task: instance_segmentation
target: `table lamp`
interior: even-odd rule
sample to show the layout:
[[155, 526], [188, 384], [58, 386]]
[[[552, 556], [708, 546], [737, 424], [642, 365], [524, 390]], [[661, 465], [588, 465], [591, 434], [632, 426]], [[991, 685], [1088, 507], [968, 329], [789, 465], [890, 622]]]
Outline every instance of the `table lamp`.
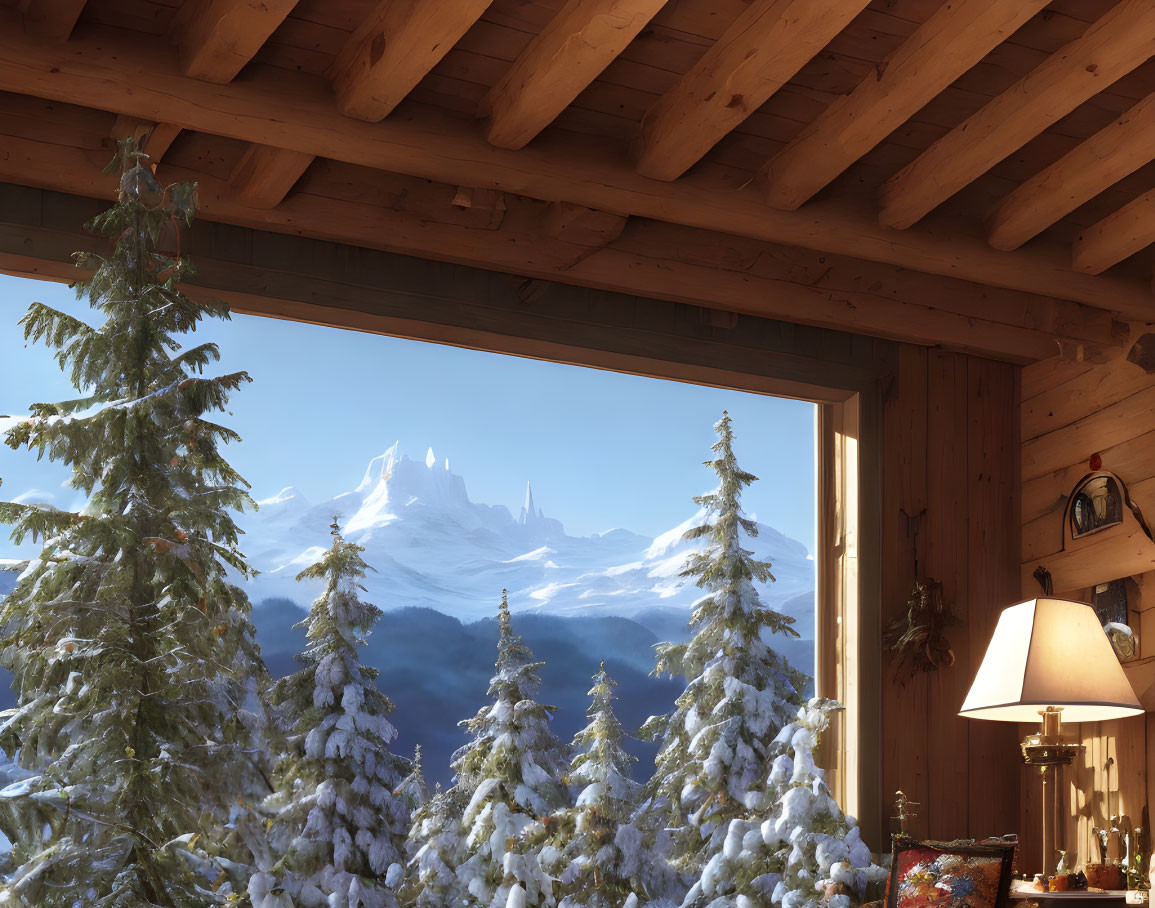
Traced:
[[1039, 768], [1043, 786], [1043, 873], [1049, 870], [1048, 813], [1054, 807], [1048, 801], [1047, 769], [1070, 763], [1082, 747], [1063, 741], [1061, 721], [1078, 723], [1102, 721], [1140, 715], [1144, 712], [1093, 609], [1084, 603], [1041, 597], [1008, 607], [1002, 612], [979, 669], [958, 715], [970, 718], [1015, 722], [1041, 722], [1040, 730], [1021, 741], [1023, 761]]

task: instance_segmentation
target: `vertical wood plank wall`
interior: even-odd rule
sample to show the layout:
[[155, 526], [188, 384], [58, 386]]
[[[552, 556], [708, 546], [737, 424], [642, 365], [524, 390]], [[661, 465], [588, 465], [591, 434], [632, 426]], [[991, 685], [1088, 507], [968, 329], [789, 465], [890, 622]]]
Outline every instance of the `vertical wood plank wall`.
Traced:
[[[1130, 625], [1139, 633], [1139, 659], [1127, 665], [1127, 672], [1145, 708], [1155, 708], [1155, 577], [1155, 546], [1140, 533], [1105, 531], [1087, 540], [1094, 548], [1093, 558], [1076, 557], [1069, 544], [1064, 552], [1062, 528], [1070, 493], [1088, 471], [1091, 455], [1100, 454], [1104, 469], [1119, 474], [1150, 523], [1155, 516], [1155, 378], [1124, 359], [1096, 365], [1053, 359], [1025, 367], [1022, 372], [1021, 436], [1022, 440], [1022, 542], [1021, 599], [1037, 596], [1042, 591], [1031, 575], [1040, 563], [1056, 576], [1055, 595], [1090, 602], [1092, 584], [1129, 576]], [[1077, 737], [1086, 749], [1060, 780], [1062, 818], [1059, 847], [1076, 850], [1078, 863], [1098, 859], [1098, 847], [1093, 844], [1092, 828], [1105, 826], [1112, 815], [1128, 816], [1133, 824], [1149, 831], [1148, 788], [1155, 779], [1149, 765], [1155, 754], [1155, 725], [1148, 716], [1067, 728], [1067, 737]], [[1041, 791], [1037, 777], [1028, 778], [1024, 792], [1022, 826], [1030, 834], [1040, 825]]]
[[921, 804], [911, 830], [914, 835], [945, 839], [1008, 833], [1018, 831], [1021, 771], [1017, 763], [1017, 729], [1012, 725], [965, 720], [956, 716], [1001, 609], [1017, 600], [1019, 535], [1018, 494], [1018, 368], [977, 358], [903, 345], [894, 382], [884, 393], [882, 491], [882, 623], [904, 613], [915, 576], [915, 557], [920, 575], [941, 581], [947, 601], [953, 603], [962, 623], [948, 632], [956, 659], [955, 666], [897, 685], [889, 658], [884, 658], [882, 686], [882, 785], [888, 817], [896, 789]]

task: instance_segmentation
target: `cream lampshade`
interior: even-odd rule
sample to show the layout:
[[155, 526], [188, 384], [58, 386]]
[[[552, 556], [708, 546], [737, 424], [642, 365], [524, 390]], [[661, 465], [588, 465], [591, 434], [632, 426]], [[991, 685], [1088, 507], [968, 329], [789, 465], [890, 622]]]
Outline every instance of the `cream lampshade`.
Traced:
[[982, 663], [959, 713], [968, 718], [1034, 723], [1047, 707], [1062, 710], [1062, 718], [1069, 722], [1093, 722], [1138, 715], [1144, 712], [1093, 609], [1084, 603], [1043, 597], [1008, 607], [1001, 614]]
[[1061, 721], [1094, 722], [1140, 715], [1144, 712], [1093, 609], [1084, 603], [1041, 597], [1012, 606], [1002, 612], [985, 655], [959, 714], [969, 718], [1016, 722], [1042, 721], [1039, 733], [1027, 737], [1021, 744], [1024, 761], [1039, 768], [1043, 787], [1042, 840], [1043, 873], [1049, 872], [1051, 849], [1047, 829], [1057, 829], [1053, 791], [1048, 797], [1048, 771], [1071, 762], [1081, 747], [1065, 743], [1061, 733]]

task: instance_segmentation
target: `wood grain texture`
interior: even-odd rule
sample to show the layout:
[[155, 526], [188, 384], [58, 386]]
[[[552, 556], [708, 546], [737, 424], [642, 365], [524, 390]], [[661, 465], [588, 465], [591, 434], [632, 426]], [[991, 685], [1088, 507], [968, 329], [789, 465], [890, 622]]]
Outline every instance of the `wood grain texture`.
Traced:
[[1062, 469], [1073, 463], [1085, 464], [1093, 454], [1112, 448], [1125, 442], [1146, 430], [1152, 410], [1155, 406], [1155, 381], [1114, 403], [1103, 406], [1082, 419], [1075, 420], [1060, 430], [1026, 441], [1021, 449], [1024, 479], [1033, 479]]
[[883, 140], [972, 67], [1047, 4], [1045, 0], [964, 0], [943, 5], [876, 69], [870, 72], [849, 94], [838, 97], [764, 166], [769, 204], [791, 210], [803, 204]]
[[667, 0], [569, 0], [513, 63], [503, 77], [487, 94], [479, 110], [481, 116], [488, 116], [487, 137], [490, 144], [511, 149], [521, 148], [557, 117], [629, 44], [665, 4]]
[[981, 238], [919, 230], [900, 234], [881, 228], [854, 205], [814, 203], [801, 212], [779, 212], [766, 205], [756, 190], [720, 187], [716, 181], [691, 175], [661, 188], [624, 165], [614, 145], [571, 135], [555, 142], [539, 141], [517, 153], [491, 147], [469, 122], [445, 117], [416, 106], [404, 117], [371, 124], [340, 116], [325, 85], [312, 77], [254, 66], [244, 79], [222, 88], [182, 76], [164, 49], [138, 44], [113, 31], [91, 28], [68, 42], [67, 54], [48, 45], [32, 45], [0, 27], [0, 89], [169, 122], [192, 130], [268, 145], [456, 185], [463, 183], [553, 201], [567, 201], [589, 207], [893, 264], [937, 274], [1088, 303], [1143, 319], [1151, 308], [1148, 282], [1071, 272], [1067, 250], [1040, 244], [1011, 257], [990, 249]]
[[[697, 307], [553, 284], [545, 292], [546, 307], [526, 308], [518, 292], [522, 277], [198, 220], [188, 234], [188, 252], [198, 265], [192, 288], [202, 294], [227, 296], [242, 311], [561, 362], [820, 401], [842, 402], [858, 391], [872, 389], [894, 354], [895, 344], [753, 318], [742, 318], [740, 331], [719, 338], [697, 318]], [[100, 241], [80, 226], [106, 206], [100, 201], [0, 183], [0, 270], [68, 282], [77, 276], [73, 251], [98, 248]]]
[[[927, 508], [927, 351], [904, 347], [900, 348], [897, 374], [884, 405], [883, 435], [886, 441], [882, 482], [882, 563], [887, 566], [882, 579], [882, 627], [906, 612], [906, 602], [915, 581], [915, 561], [925, 564], [925, 556], [916, 546], [926, 544], [925, 532], [917, 539], [911, 531], [910, 519], [922, 516]], [[882, 802], [891, 817], [895, 791], [901, 790], [908, 798], [922, 805], [909, 832], [916, 837], [931, 837], [935, 821], [935, 805], [931, 798], [931, 760], [929, 736], [929, 676], [919, 673], [904, 684], [895, 683], [893, 660], [885, 653], [883, 663], [882, 724]]]
[[969, 740], [972, 721], [956, 715], [971, 683], [972, 648], [981, 648], [983, 642], [970, 639], [969, 542], [966, 516], [971, 506], [968, 471], [969, 395], [967, 357], [929, 351], [927, 379], [927, 512], [921, 529], [926, 538], [924, 573], [942, 584], [943, 596], [961, 623], [947, 631], [956, 663], [932, 674], [928, 680], [928, 746], [930, 753], [929, 795], [932, 807], [932, 835], [944, 837], [970, 832], [970, 763]]
[[359, 25], [337, 57], [331, 69], [332, 82], [338, 109], [347, 116], [369, 121], [380, 120], [389, 114], [477, 20], [489, 5], [489, 0], [381, 0], [366, 20]]
[[987, 219], [988, 240], [994, 248], [1009, 251], [1017, 248], [1124, 177], [1155, 159], [1155, 93], [1136, 104], [1121, 117], [1013, 191], [992, 210]]
[[[977, 671], [1002, 609], [1019, 600], [1020, 581], [1009, 554], [1020, 550], [1019, 525], [1018, 401], [1019, 393], [1017, 370], [1003, 364], [972, 358], [968, 362], [968, 554], [969, 631], [971, 677]], [[1018, 765], [1018, 733], [1014, 723], [971, 721], [968, 740], [969, 749], [970, 835], [1002, 834], [1017, 827], [1021, 777]], [[1018, 830], [1028, 839], [1030, 830]]]
[[179, 49], [183, 72], [191, 77], [215, 83], [228, 83], [250, 62], [267, 39], [296, 5], [297, 0], [187, 0], [174, 21], [172, 35]]
[[[222, 179], [161, 164], [160, 177], [168, 182], [184, 178], [198, 179], [202, 218], [266, 230], [298, 234], [301, 223], [310, 223], [313, 236], [334, 241], [474, 265], [502, 271], [627, 293], [642, 293], [722, 309], [839, 326], [875, 327], [879, 333], [898, 333], [910, 340], [912, 326], [926, 343], [966, 343], [968, 338], [982, 339], [984, 353], [1022, 359], [1045, 356], [1054, 344], [1045, 333], [1012, 326], [996, 325], [859, 290], [829, 289], [792, 278], [788, 266], [775, 277], [717, 269], [664, 257], [652, 243], [644, 255], [608, 246], [591, 250], [589, 234], [580, 243], [544, 232], [541, 223], [547, 206], [527, 200], [507, 208], [497, 229], [492, 229], [487, 215], [484, 228], [476, 229], [452, 207], [453, 187], [447, 186], [440, 208], [435, 200], [411, 210], [367, 202], [356, 188], [348, 199], [335, 199], [342, 183], [312, 186], [295, 193], [273, 208], [251, 207], [237, 198], [234, 189]], [[5, 138], [8, 155], [0, 160], [0, 178], [69, 193], [111, 197], [116, 185], [99, 172], [107, 155], [14, 137]], [[619, 222], [603, 213], [583, 216], [600, 218], [602, 231]], [[421, 186], [400, 188], [415, 193]], [[1006, 342], [1008, 349], [995, 351]]]
[[830, 42], [867, 4], [866, 0], [755, 0], [700, 60], [645, 113], [634, 149], [638, 173], [656, 179], [675, 180], [710, 150], [713, 145], [764, 103]]
[[1085, 34], [1050, 57], [1023, 78], [932, 145], [880, 188], [880, 224], [895, 228], [908, 227], [1094, 95], [1146, 62], [1155, 52], [1155, 7], [1147, 0], [1122, 0], [1087, 30]]
[[608, 212], [598, 211], [562, 202], [556, 202], [547, 206], [542, 218], [542, 227], [547, 236], [593, 248], [601, 248], [608, 245], [620, 236], [627, 222], [626, 217]]
[[62, 42], [68, 39], [85, 6], [86, 0], [27, 0], [24, 10], [24, 31], [31, 36], [51, 41]]
[[240, 203], [257, 208], [270, 209], [279, 205], [315, 158], [311, 155], [251, 143], [229, 177], [229, 185]]
[[1141, 195], [1125, 206], [1089, 227], [1081, 234], [1073, 245], [1072, 254], [1072, 266], [1076, 272], [1088, 274], [1099, 274], [1155, 242], [1155, 189]]

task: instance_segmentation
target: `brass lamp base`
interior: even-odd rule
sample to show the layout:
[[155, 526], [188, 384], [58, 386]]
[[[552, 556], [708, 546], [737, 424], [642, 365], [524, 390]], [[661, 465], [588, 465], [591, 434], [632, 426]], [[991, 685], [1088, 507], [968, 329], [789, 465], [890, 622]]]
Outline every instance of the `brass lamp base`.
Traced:
[[1049, 707], [1039, 713], [1043, 720], [1039, 732], [1023, 739], [1020, 746], [1025, 763], [1038, 768], [1042, 783], [1042, 854], [1044, 875], [1049, 875], [1050, 870], [1048, 857], [1058, 843], [1048, 842], [1048, 831], [1053, 835], [1058, 832], [1058, 810], [1054, 800], [1058, 792], [1057, 778], [1048, 786], [1048, 770], [1054, 768], [1052, 772], [1057, 773], [1060, 766], [1069, 765], [1084, 747], [1065, 742], [1061, 732], [1061, 708]]

